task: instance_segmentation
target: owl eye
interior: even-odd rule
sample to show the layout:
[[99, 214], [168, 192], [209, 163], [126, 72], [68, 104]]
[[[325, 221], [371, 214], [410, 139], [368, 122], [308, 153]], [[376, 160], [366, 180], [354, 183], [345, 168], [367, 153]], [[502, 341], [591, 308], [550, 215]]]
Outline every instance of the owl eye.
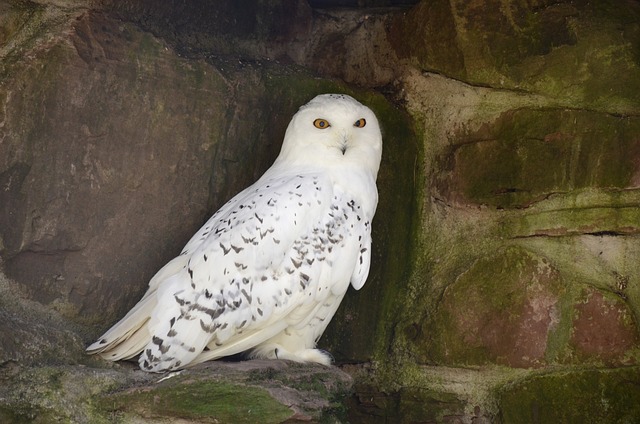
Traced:
[[354, 124], [355, 127], [362, 128], [366, 125], [366, 120], [364, 118], [360, 118], [362, 119], [357, 120]]
[[316, 119], [315, 121], [314, 119], [313, 125], [317, 128], [321, 129], [325, 129], [331, 126], [330, 124], [327, 120], [323, 119]]

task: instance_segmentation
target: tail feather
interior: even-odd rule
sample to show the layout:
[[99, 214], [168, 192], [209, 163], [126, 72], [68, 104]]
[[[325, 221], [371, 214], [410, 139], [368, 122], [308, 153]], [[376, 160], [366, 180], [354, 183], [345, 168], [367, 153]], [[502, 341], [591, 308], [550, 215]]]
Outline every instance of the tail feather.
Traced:
[[149, 320], [152, 312], [157, 302], [155, 296], [144, 295], [146, 296], [137, 304], [133, 308], [128, 314], [112, 327], [97, 341], [89, 346], [85, 351], [89, 354], [97, 354], [106, 359], [114, 361], [122, 359], [128, 359], [133, 357], [140, 352], [151, 339], [147, 326]]
[[114, 361], [132, 358], [141, 352], [150, 341], [152, 336], [148, 329], [148, 323], [157, 304], [157, 289], [164, 281], [181, 270], [188, 259], [185, 255], [181, 255], [170, 261], [153, 276], [149, 283], [149, 288], [141, 300], [118, 322], [114, 325], [97, 341], [86, 348], [87, 354], [98, 354], [105, 359]]

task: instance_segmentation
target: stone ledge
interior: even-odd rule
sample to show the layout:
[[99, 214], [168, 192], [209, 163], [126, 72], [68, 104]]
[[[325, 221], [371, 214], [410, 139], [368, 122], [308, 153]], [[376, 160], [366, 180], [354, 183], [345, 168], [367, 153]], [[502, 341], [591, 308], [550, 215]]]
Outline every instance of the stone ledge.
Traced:
[[150, 374], [140, 371], [135, 364], [126, 362], [115, 364], [110, 368], [96, 368], [85, 366], [48, 366], [25, 368], [10, 362], [0, 372], [0, 422], [30, 422], [41, 423], [61, 421], [78, 423], [137, 422], [178, 422], [191, 423], [208, 422], [233, 423], [256, 422], [273, 423], [290, 422], [314, 422], [320, 420], [339, 420], [345, 413], [342, 406], [345, 397], [351, 394], [352, 378], [337, 368], [280, 361], [251, 360], [238, 362], [211, 362], [172, 374]]

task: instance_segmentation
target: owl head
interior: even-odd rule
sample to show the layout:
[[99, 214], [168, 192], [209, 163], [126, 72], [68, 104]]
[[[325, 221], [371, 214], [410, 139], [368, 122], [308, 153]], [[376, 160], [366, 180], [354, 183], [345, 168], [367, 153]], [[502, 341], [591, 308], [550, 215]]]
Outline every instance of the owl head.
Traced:
[[303, 166], [346, 167], [355, 170], [359, 168], [376, 175], [380, 164], [382, 148], [382, 138], [378, 120], [373, 112], [350, 96], [342, 94], [323, 94], [317, 96], [301, 107], [293, 117], [286, 131], [281, 152], [278, 158], [291, 165], [295, 163]]

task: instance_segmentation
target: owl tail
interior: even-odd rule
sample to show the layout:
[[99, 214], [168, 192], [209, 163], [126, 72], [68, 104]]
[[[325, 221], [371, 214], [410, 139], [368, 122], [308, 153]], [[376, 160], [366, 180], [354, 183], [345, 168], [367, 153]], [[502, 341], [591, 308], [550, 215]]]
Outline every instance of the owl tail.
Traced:
[[89, 354], [99, 354], [102, 358], [113, 361], [124, 359], [129, 359], [140, 353], [147, 343], [151, 340], [151, 336], [147, 328], [147, 324], [151, 316], [153, 310], [157, 302], [156, 297], [148, 293], [128, 314], [112, 327], [97, 341], [89, 346], [85, 351]]
[[85, 351], [89, 354], [99, 354], [102, 358], [113, 361], [132, 358], [141, 352], [146, 345], [151, 341], [152, 337], [148, 329], [148, 323], [157, 304], [157, 291], [162, 282], [182, 269], [188, 258], [184, 255], [180, 255], [169, 262], [156, 273], [149, 283], [149, 287], [143, 298], [131, 309], [127, 315], [114, 325], [97, 341], [89, 346]]

